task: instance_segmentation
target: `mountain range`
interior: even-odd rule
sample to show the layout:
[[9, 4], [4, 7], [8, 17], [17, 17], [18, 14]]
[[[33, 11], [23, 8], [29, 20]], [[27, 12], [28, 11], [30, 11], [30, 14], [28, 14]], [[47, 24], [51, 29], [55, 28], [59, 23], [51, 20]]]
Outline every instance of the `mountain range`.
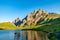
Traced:
[[39, 10], [35, 10], [29, 14], [24, 18], [23, 18], [21, 22], [20, 17], [17, 18], [11, 22], [4, 22], [0, 23], [0, 31], [1, 29], [6, 30], [15, 30], [18, 29], [16, 30], [20, 29], [18, 30], [24, 29], [28, 29], [41, 30], [51, 31], [56, 30], [60, 30], [60, 14], [56, 13], [50, 13], [44, 10], [40, 9]]

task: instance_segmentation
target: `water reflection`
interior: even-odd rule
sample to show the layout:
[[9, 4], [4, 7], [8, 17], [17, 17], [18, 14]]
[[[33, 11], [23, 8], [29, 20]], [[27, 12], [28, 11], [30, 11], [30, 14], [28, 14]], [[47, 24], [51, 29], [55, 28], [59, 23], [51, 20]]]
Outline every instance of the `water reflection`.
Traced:
[[20, 31], [14, 33], [14, 40], [48, 40], [47, 34], [41, 31], [25, 31], [19, 32]]
[[15, 37], [14, 40], [19, 40], [20, 38], [19, 39], [20, 35], [20, 32], [15, 32], [17, 33], [13, 33], [15, 34], [14, 37]]

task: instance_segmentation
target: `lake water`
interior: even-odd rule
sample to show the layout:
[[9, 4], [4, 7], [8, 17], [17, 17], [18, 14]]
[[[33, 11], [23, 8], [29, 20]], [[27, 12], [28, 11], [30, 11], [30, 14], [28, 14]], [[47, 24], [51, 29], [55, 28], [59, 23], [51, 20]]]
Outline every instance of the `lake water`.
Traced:
[[41, 31], [37, 31], [27, 30], [0, 30], [0, 40], [48, 40], [47, 34]]

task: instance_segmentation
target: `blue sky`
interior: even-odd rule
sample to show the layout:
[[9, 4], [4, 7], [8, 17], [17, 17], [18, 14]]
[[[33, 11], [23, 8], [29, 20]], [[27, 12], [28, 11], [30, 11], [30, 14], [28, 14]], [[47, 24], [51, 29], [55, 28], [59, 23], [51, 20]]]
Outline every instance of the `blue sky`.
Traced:
[[22, 19], [28, 14], [34, 11], [34, 8], [36, 10], [41, 9], [46, 10], [48, 12], [60, 13], [60, 0], [0, 0], [0, 22], [4, 22], [11, 21], [15, 20], [17, 17], [21, 17], [19, 18]]

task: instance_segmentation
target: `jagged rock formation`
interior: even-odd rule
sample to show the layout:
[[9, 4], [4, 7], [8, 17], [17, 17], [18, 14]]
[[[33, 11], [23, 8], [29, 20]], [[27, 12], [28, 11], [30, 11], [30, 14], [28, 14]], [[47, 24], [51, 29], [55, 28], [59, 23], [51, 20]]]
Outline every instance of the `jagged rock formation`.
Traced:
[[29, 26], [33, 24], [31, 23], [35, 23], [36, 24], [42, 21], [43, 19], [44, 21], [44, 19], [48, 14], [49, 13], [40, 9], [38, 11], [34, 10], [35, 11], [25, 17], [22, 21], [21, 23], [18, 17], [17, 19], [16, 19], [14, 23], [18, 23], [19, 21], [20, 25], [20, 26], [29, 25]]
[[19, 17], [18, 18], [13, 21], [13, 22], [16, 26], [20, 26], [21, 22], [21, 21]]

